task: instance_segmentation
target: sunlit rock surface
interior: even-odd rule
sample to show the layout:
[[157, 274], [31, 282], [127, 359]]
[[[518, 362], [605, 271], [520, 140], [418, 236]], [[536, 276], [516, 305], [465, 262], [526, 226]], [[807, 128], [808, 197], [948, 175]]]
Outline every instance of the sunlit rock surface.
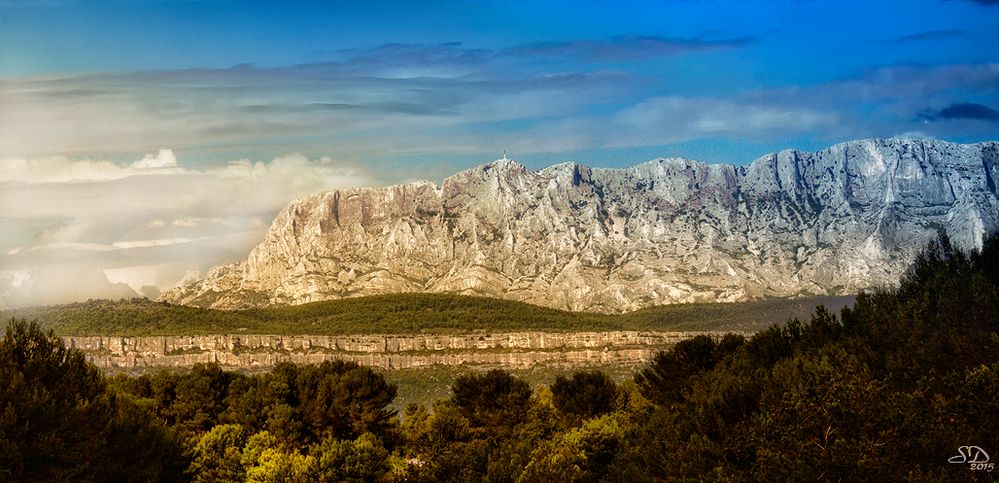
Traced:
[[348, 189], [318, 194], [294, 201], [279, 214], [262, 243], [243, 262], [217, 267], [205, 279], [167, 292], [161, 299], [176, 303], [225, 309], [288, 304], [394, 292], [450, 292], [498, 297], [570, 310], [618, 312], [667, 303], [744, 300], [769, 296], [834, 295], [895, 283], [924, 244], [943, 228], [960, 247], [975, 247], [999, 222], [999, 143], [957, 144], [933, 140], [887, 139], [846, 142], [815, 153], [787, 150], [760, 158], [745, 166], [708, 164], [682, 159], [658, 159], [624, 169], [600, 169], [567, 162], [534, 172], [511, 160], [500, 160], [450, 176], [439, 187], [429, 181], [389, 187]]
[[637, 365], [650, 361], [658, 351], [670, 348], [678, 342], [702, 334], [718, 339], [724, 334], [717, 332], [665, 332], [611, 331], [562, 333], [536, 332], [446, 335], [348, 335], [344, 336], [268, 335], [149, 336], [143, 337], [89, 336], [68, 336], [62, 338], [66, 346], [82, 351], [89, 361], [105, 370], [150, 370], [164, 368], [187, 368], [199, 363], [216, 363], [227, 369], [267, 369], [278, 363], [314, 364], [329, 360], [349, 360], [368, 366], [389, 369], [403, 369], [439, 366], [464, 366], [516, 368], [600, 365]]

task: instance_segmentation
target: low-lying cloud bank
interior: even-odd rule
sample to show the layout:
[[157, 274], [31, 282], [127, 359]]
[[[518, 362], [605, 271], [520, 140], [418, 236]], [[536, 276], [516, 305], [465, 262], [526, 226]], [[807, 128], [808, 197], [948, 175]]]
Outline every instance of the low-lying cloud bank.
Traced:
[[182, 164], [172, 150], [164, 149], [135, 161], [79, 160], [55, 157], [28, 159], [11, 157], [0, 159], [0, 306], [10, 307], [68, 302], [93, 298], [153, 296], [218, 264], [239, 260], [261, 239], [275, 213], [290, 201], [309, 193], [351, 186], [380, 184], [362, 168], [328, 158], [310, 159], [300, 155], [283, 156], [264, 163], [242, 159], [211, 166], [198, 167]]

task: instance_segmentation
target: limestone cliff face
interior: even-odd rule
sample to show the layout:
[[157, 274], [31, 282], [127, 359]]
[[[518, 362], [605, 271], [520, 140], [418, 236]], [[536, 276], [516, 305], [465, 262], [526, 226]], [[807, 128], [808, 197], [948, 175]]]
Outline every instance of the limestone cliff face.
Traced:
[[136, 370], [192, 366], [198, 363], [217, 363], [225, 368], [240, 369], [266, 369], [280, 362], [315, 363], [337, 359], [354, 361], [367, 366], [394, 369], [458, 365], [527, 368], [535, 366], [569, 366], [618, 364], [633, 365], [649, 361], [657, 351], [667, 349], [682, 340], [702, 334], [718, 338], [722, 333], [702, 332], [649, 332], [619, 331], [563, 333], [527, 332], [486, 334], [434, 335], [281, 336], [275, 335], [150, 336], [146, 337], [84, 336], [63, 336], [65, 346], [81, 350], [89, 360], [99, 367], [110, 370]]
[[848, 142], [814, 153], [787, 150], [763, 157], [746, 166], [707, 164], [681, 159], [658, 159], [626, 169], [598, 169], [568, 162], [532, 172], [514, 161], [500, 160], [448, 177], [441, 187], [425, 182], [390, 187], [347, 189], [313, 195], [293, 202], [278, 215], [263, 242], [243, 262], [215, 268], [205, 279], [167, 292], [162, 299], [176, 303], [228, 309], [305, 302], [390, 292], [452, 292], [499, 297], [570, 310], [620, 312], [665, 303], [743, 300], [768, 296], [843, 294], [895, 282], [925, 243], [942, 227], [962, 247], [978, 246], [983, 234], [999, 225], [999, 143], [959, 144], [929, 140], [891, 139]]

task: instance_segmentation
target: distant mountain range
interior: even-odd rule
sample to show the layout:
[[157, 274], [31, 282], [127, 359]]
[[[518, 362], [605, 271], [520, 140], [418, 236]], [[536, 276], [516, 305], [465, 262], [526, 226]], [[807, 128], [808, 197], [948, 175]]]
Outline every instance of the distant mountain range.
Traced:
[[162, 300], [201, 307], [230, 308], [292, 304], [365, 295], [407, 292], [448, 292], [489, 296], [578, 311], [618, 312], [677, 302], [736, 301], [768, 297], [845, 294], [897, 282], [919, 250], [942, 228], [961, 247], [976, 247], [984, 234], [999, 227], [999, 143], [958, 144], [940, 141], [892, 138], [845, 142], [814, 153], [788, 150], [762, 157], [745, 166], [703, 163], [684, 159], [658, 159], [623, 169], [594, 168], [567, 162], [532, 172], [513, 160], [501, 159], [451, 176], [440, 186], [429, 182], [374, 188], [353, 188], [311, 195], [291, 203], [278, 215], [262, 243], [242, 262], [216, 267], [202, 280], [165, 293]]

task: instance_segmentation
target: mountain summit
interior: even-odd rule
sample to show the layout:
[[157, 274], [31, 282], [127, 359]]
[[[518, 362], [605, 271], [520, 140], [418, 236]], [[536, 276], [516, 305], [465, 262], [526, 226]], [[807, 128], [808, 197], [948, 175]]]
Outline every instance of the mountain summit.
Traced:
[[925, 243], [943, 228], [960, 247], [976, 247], [984, 234], [999, 227], [999, 142], [961, 145], [942, 141], [892, 138], [845, 142], [815, 153], [787, 150], [762, 157], [745, 166], [708, 164], [682, 159], [658, 159], [624, 169], [591, 168], [575, 163], [563, 163], [532, 172], [513, 160], [498, 160], [451, 176], [439, 187], [430, 181], [379, 188], [354, 188], [315, 194], [292, 202], [277, 216], [263, 242], [242, 262], [216, 267], [204, 279], [168, 292], [161, 299], [181, 304], [228, 309], [296, 303], [393, 292], [451, 292], [499, 297], [570, 310], [620, 312], [665, 303], [742, 300], [774, 296], [844, 294], [895, 282]]

